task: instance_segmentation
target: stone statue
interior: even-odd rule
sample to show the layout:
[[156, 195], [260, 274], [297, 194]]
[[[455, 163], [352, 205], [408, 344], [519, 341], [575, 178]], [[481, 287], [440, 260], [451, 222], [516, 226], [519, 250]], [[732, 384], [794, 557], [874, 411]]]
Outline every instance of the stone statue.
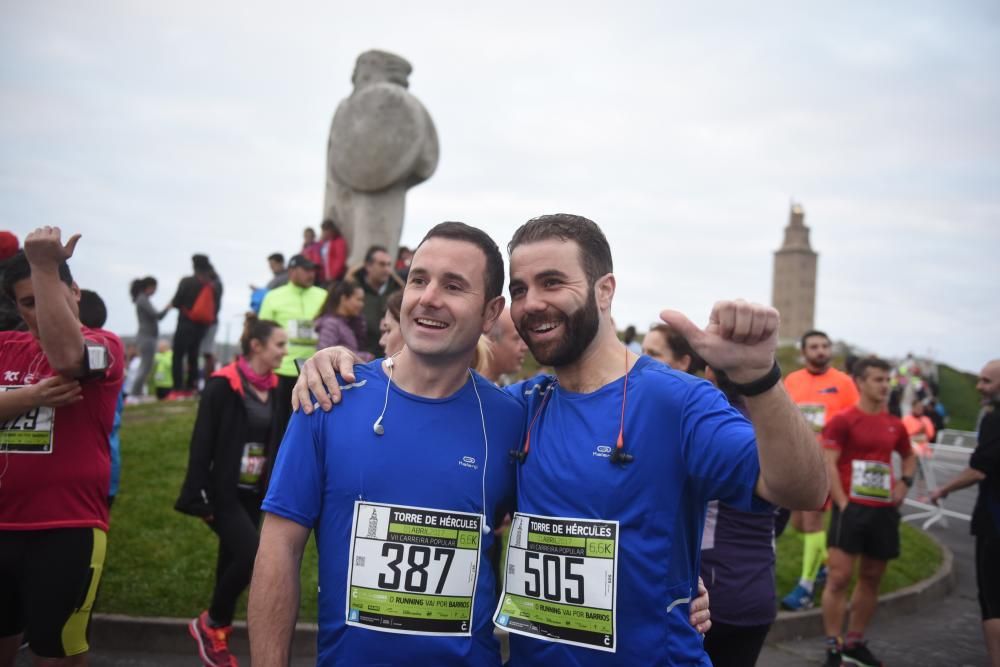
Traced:
[[388, 52], [372, 50], [363, 53], [358, 57], [352, 79], [354, 92], [339, 104], [332, 121], [328, 143], [324, 217], [336, 223], [346, 239], [349, 249], [349, 266], [361, 263], [368, 247], [374, 244], [383, 245], [395, 257], [401, 236], [407, 189], [426, 180], [434, 173], [439, 157], [439, 145], [433, 121], [424, 107], [407, 89], [411, 65], [404, 59]]

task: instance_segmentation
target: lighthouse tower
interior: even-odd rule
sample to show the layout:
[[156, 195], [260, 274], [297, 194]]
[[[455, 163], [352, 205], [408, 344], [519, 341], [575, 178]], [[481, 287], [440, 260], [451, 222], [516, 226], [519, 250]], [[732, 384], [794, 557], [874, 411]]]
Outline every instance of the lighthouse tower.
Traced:
[[818, 255], [810, 246], [809, 229], [804, 223], [804, 211], [800, 204], [792, 203], [789, 222], [784, 231], [784, 243], [774, 254], [772, 305], [779, 311], [781, 319], [779, 337], [782, 343], [795, 343], [805, 332], [814, 328], [817, 265]]

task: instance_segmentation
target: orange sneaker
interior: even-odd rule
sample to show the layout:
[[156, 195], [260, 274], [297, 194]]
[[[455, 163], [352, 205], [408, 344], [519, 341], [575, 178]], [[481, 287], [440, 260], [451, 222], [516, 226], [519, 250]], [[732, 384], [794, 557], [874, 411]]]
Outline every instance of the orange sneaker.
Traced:
[[208, 623], [208, 611], [203, 611], [200, 615], [191, 621], [188, 626], [189, 632], [198, 644], [199, 653], [203, 663], [207, 667], [238, 667], [238, 663], [235, 657], [229, 652], [228, 639], [232, 632], [232, 626], [211, 627]]

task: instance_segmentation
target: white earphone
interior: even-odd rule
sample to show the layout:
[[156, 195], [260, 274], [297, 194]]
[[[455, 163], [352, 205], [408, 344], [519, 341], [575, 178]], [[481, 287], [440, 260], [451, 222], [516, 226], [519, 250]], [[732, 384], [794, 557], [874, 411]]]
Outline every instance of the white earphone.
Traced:
[[375, 434], [380, 436], [384, 434], [385, 430], [381, 422], [384, 416], [387, 406], [388, 397], [389, 393], [389, 389], [392, 383], [393, 370], [394, 366], [394, 357], [400, 353], [398, 351], [396, 354], [391, 356], [384, 361], [384, 364], [389, 371], [389, 378], [386, 387], [385, 397], [383, 407], [381, 413], [373, 424], [373, 430]]
[[[469, 373], [477, 400], [480, 413], [484, 444], [484, 456], [483, 471], [481, 476], [482, 524], [481, 530], [484, 535], [488, 535], [493, 530], [488, 524], [486, 513], [485, 482], [488, 464], [489, 446], [482, 403], [474, 376], [470, 368]], [[389, 372], [382, 411], [373, 424], [373, 430], [376, 435], [381, 436], [386, 432], [382, 422], [386, 412], [390, 387], [392, 383], [394, 363], [394, 358], [398, 353], [388, 358], [383, 362]]]

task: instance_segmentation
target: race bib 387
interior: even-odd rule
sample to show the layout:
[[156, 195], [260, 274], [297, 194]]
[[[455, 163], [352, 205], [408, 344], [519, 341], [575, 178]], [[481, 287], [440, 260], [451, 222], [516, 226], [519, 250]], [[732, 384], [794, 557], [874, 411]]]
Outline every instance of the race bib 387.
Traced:
[[470, 636], [480, 555], [481, 515], [443, 510], [373, 503], [359, 500], [355, 502], [348, 576], [346, 611], [346, 624], [387, 632], [426, 635]]

